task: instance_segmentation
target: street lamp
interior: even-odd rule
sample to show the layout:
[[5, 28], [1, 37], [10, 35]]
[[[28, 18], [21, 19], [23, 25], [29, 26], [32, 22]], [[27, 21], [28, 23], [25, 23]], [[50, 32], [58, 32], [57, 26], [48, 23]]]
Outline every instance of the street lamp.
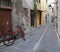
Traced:
[[52, 7], [50, 3], [49, 7]]
[[52, 20], [52, 13], [53, 15], [52, 10], [52, 5], [50, 4], [48, 5], [49, 9], [49, 13], [48, 11], [49, 15], [49, 21], [51, 24]]
[[51, 9], [52, 8], [51, 3], [48, 7]]

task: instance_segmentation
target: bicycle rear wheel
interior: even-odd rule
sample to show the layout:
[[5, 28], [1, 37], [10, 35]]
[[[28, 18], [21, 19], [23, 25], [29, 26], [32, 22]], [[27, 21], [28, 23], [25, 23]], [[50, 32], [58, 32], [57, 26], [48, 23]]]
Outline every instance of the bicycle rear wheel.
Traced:
[[3, 44], [7, 46], [13, 45], [15, 40], [14, 39], [13, 35], [11, 34], [6, 34], [8, 35], [4, 35], [3, 40]]

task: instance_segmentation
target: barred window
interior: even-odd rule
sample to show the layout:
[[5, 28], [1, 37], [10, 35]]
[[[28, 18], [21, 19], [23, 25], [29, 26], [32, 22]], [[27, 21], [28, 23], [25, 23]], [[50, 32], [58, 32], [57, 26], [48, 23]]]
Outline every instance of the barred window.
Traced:
[[0, 0], [0, 5], [12, 6], [11, 0]]

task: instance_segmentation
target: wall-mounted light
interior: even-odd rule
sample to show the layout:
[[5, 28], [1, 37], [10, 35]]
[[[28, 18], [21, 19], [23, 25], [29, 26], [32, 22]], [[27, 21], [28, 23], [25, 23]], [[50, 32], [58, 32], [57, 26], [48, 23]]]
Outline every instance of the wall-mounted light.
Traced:
[[51, 4], [47, 7], [52, 7]]

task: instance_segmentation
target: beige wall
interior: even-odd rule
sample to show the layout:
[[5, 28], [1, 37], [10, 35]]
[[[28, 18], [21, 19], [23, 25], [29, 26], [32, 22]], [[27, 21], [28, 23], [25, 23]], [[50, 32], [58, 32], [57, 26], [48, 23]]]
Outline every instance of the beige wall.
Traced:
[[46, 0], [41, 0], [41, 12], [42, 10], [41, 18], [42, 16], [41, 20], [41, 24], [46, 24], [46, 22], [45, 17], [48, 11], [48, 3], [47, 5]]
[[48, 3], [46, 3], [46, 0], [41, 0], [41, 10], [43, 11], [47, 11], [48, 9]]
[[40, 18], [40, 12], [38, 12], [36, 19], [37, 17], [36, 21], [37, 19], [37, 26], [38, 26], [42, 25], [40, 24], [40, 20], [41, 16]]
[[[46, 24], [46, 22], [45, 17], [48, 11], [48, 3], [46, 3], [46, 0], [41, 0], [40, 3], [37, 3], [38, 9], [38, 10], [42, 11], [41, 18], [41, 24]], [[39, 19], [38, 21], [39, 17], [39, 14], [37, 14], [37, 25], [39, 25]]]
[[37, 3], [38, 8], [37, 6], [38, 10], [47, 11], [48, 7], [48, 3], [46, 3], [46, 0], [41, 0], [40, 3]]
[[46, 23], [45, 20], [45, 13], [43, 11], [41, 16], [42, 18], [41, 19], [41, 23], [42, 25]]

